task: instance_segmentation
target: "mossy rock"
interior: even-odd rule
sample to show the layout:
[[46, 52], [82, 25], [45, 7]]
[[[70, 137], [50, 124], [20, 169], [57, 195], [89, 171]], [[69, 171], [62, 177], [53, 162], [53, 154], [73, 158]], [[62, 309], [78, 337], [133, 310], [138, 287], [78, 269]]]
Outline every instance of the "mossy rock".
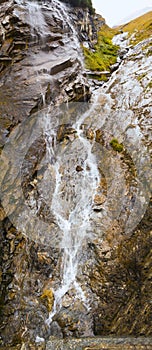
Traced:
[[118, 142], [119, 141], [115, 138], [113, 138], [110, 142], [110, 144], [113, 149], [114, 150], [118, 152], [122, 152], [123, 150], [123, 144]]

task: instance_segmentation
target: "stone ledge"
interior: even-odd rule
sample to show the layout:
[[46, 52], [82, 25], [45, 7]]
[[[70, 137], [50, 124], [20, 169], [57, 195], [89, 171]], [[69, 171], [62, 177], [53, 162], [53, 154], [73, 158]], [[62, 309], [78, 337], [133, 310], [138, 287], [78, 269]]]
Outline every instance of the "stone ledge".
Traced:
[[146, 350], [152, 350], [152, 338], [130, 338], [132, 337], [127, 338], [121, 337], [123, 338], [114, 338], [110, 337], [96, 338], [98, 337], [90, 338], [80, 338], [82, 339], [72, 338], [68, 340], [66, 339], [58, 339], [54, 337], [51, 337], [49, 341], [46, 345], [46, 350], [55, 350], [53, 349], [60, 350], [93, 350]]

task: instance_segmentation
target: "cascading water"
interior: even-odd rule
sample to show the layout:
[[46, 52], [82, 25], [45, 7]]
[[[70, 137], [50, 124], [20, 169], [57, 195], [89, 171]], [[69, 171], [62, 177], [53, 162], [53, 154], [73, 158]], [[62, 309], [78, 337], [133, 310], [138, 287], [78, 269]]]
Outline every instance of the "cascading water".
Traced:
[[80, 44], [78, 39], [77, 32], [69, 17], [67, 10], [63, 4], [57, 0], [53, 0], [53, 4], [56, 6], [57, 12], [59, 16], [59, 17], [63, 22], [64, 23], [69, 27], [71, 32], [72, 32], [74, 47], [75, 45], [75, 50], [78, 50], [79, 52], [79, 61], [81, 61], [81, 65], [83, 66], [83, 60], [82, 55], [80, 51]]
[[[39, 2], [33, 0], [31, 1], [25, 0], [27, 1], [20, 0], [16, 0], [16, 3], [20, 6], [19, 13], [21, 13], [21, 9], [25, 10], [25, 8], [27, 9], [27, 13], [26, 18], [27, 21], [30, 25], [31, 37], [32, 35], [33, 40], [36, 39], [36, 33], [39, 33], [40, 36], [44, 38], [46, 36], [47, 32], [47, 27], [42, 11], [42, 5], [38, 3]], [[18, 9], [15, 9], [15, 13], [18, 13]]]
[[[76, 55], [78, 51], [79, 53], [78, 60], [81, 67], [83, 73], [84, 67], [84, 62], [82, 53], [80, 49], [80, 44], [78, 38], [77, 32], [69, 17], [67, 10], [64, 5], [57, 0], [53, 0], [54, 5], [55, 4], [59, 17], [63, 22], [64, 23], [69, 27], [72, 34], [73, 40], [73, 44], [75, 51], [76, 49]], [[84, 97], [85, 95], [85, 86], [83, 81], [83, 77], [82, 76], [81, 82], [84, 89]]]
[[30, 1], [26, 3], [28, 4], [27, 5], [29, 10], [29, 18], [31, 27], [31, 31], [33, 38], [35, 34], [35, 30], [36, 32], [37, 30], [44, 39], [44, 33], [46, 36], [47, 30], [46, 32], [47, 28], [41, 9], [41, 6], [35, 1]]
[[[64, 170], [64, 176], [67, 176], [66, 192], [63, 199], [62, 184], [63, 184], [62, 180], [63, 174], [61, 174], [61, 169], [63, 161], [61, 153], [56, 155], [56, 162], [53, 166], [55, 171], [56, 183], [51, 205], [51, 209], [54, 214], [57, 223], [62, 233], [62, 239], [61, 237], [60, 247], [63, 253], [62, 255], [61, 272], [61, 286], [56, 290], [54, 290], [54, 307], [46, 323], [50, 324], [54, 315], [59, 311], [62, 305], [62, 297], [68, 292], [70, 288], [74, 287], [76, 291], [76, 297], [80, 298], [88, 309], [89, 306], [87, 302], [83, 291], [76, 280], [80, 257], [84, 240], [90, 236], [91, 229], [90, 224], [90, 218], [92, 211], [93, 201], [99, 182], [100, 178], [95, 156], [93, 155], [92, 150], [94, 142], [93, 140], [92, 143], [84, 137], [81, 125], [87, 116], [86, 112], [73, 126], [77, 136], [76, 142], [78, 147], [82, 146], [85, 159], [81, 163], [81, 168], [79, 174], [76, 169], [73, 169], [74, 163], [68, 159], [67, 162], [67, 166]], [[50, 156], [50, 149], [52, 149], [52, 142], [47, 142], [48, 153]], [[52, 155], [54, 152], [54, 148], [51, 153]]]
[[[89, 308], [84, 293], [76, 279], [80, 257], [84, 240], [88, 238], [91, 232], [90, 221], [90, 217], [93, 205], [93, 199], [98, 186], [100, 177], [95, 157], [92, 152], [94, 141], [91, 142], [85, 138], [81, 125], [87, 116], [87, 112], [81, 115], [73, 125], [73, 128], [77, 136], [76, 141], [76, 151], [78, 146], [83, 149], [84, 159], [81, 159], [81, 172], [74, 169], [72, 161], [68, 160], [66, 169], [64, 169], [64, 177], [67, 177], [66, 190], [63, 199], [63, 190], [62, 192], [63, 183], [61, 171], [62, 163], [62, 154], [58, 153], [56, 147], [56, 127], [49, 118], [49, 109], [45, 108], [45, 98], [42, 92], [44, 110], [42, 111], [44, 123], [44, 129], [46, 144], [46, 161], [50, 166], [55, 176], [55, 182], [54, 191], [52, 199], [46, 198], [50, 205], [50, 209], [54, 216], [57, 225], [61, 233], [60, 248], [62, 252], [61, 272], [60, 270], [61, 279], [60, 286], [53, 290], [54, 298], [54, 304], [53, 309], [46, 323], [50, 324], [54, 315], [59, 311], [62, 305], [62, 297], [68, 292], [70, 288], [74, 287], [76, 292], [76, 296]], [[37, 2], [31, 2], [27, 1], [26, 4], [28, 10], [32, 36], [34, 40], [37, 30], [44, 39], [47, 30], [41, 7]], [[52, 2], [56, 9], [57, 14], [61, 21], [68, 26], [72, 35], [74, 48], [77, 52], [79, 49], [79, 63], [83, 71], [83, 62], [76, 30], [71, 22], [64, 5], [55, 0]], [[37, 81], [39, 76], [37, 71]], [[54, 159], [53, 164], [51, 159]]]

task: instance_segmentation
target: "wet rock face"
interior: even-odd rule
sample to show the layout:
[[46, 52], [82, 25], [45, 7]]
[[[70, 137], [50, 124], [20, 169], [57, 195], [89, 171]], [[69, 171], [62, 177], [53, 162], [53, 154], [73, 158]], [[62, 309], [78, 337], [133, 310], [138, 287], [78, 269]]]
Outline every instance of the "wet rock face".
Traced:
[[94, 247], [96, 256], [100, 256], [100, 259], [94, 268], [93, 267], [90, 280], [92, 281], [91, 285], [94, 292], [101, 296], [102, 302], [98, 310], [94, 311], [94, 331], [96, 335], [107, 334], [115, 334], [122, 335], [133, 334], [137, 336], [142, 335], [151, 335], [151, 331], [149, 329], [149, 314], [150, 288], [148, 283], [149, 277], [150, 252], [147, 248], [150, 243], [150, 234], [149, 232], [151, 223], [148, 224], [149, 228], [145, 229], [145, 224], [150, 214], [151, 209], [149, 208], [143, 220], [132, 238], [123, 240], [121, 244], [118, 244], [118, 248], [112, 249], [107, 248], [105, 252], [101, 253], [103, 247], [100, 249]]
[[[151, 73], [151, 57], [147, 54], [149, 41], [139, 44], [128, 52], [121, 65], [108, 82], [99, 91], [94, 105], [86, 103], [70, 103], [70, 101], [80, 101], [84, 94], [89, 99], [89, 89], [81, 74], [82, 68], [78, 55], [77, 40], [75, 30], [64, 8], [54, 1], [50, 4], [46, 3], [41, 6], [34, 2], [22, 7], [19, 1], [1, 2], [1, 85], [0, 120], [2, 131], [0, 140], [2, 148], [0, 181], [2, 186], [0, 213], [2, 238], [1, 243], [1, 260], [2, 272], [0, 276], [2, 285], [1, 304], [2, 314], [1, 331], [2, 335], [1, 344], [5, 349], [14, 345], [14, 349], [44, 349], [46, 340], [51, 336], [50, 340], [46, 346], [47, 350], [74, 345], [76, 349], [80, 346], [102, 346], [98, 340], [96, 345], [91, 338], [89, 342], [78, 340], [70, 344], [61, 338], [76, 337], [88, 337], [114, 334], [121, 335], [150, 336], [150, 254], [151, 206], [150, 197], [151, 103], [150, 85]], [[85, 236], [77, 253], [76, 279], [62, 297], [62, 305], [54, 315], [50, 326], [48, 322], [49, 314], [53, 309], [56, 298], [55, 291], [63, 285], [64, 265], [64, 248], [61, 244], [63, 235], [57, 214], [61, 214], [67, 224], [72, 210], [80, 203], [80, 208], [74, 228], [73, 243], [78, 232], [80, 240], [83, 235], [86, 215], [84, 210], [87, 200], [90, 207], [89, 220]], [[59, 194], [55, 213], [52, 208], [52, 198], [55, 192], [55, 183], [58, 183]], [[124, 349], [136, 348], [136, 342], [124, 344]], [[94, 166], [98, 177], [97, 187], [93, 188], [95, 179]], [[82, 189], [86, 180], [84, 196]], [[111, 350], [113, 345], [108, 345]]]
[[[77, 54], [80, 50], [78, 41], [71, 21], [67, 22], [68, 13], [66, 15], [65, 10], [60, 9], [60, 3], [56, 2], [48, 3], [40, 5], [39, 3], [27, 1], [23, 6], [20, 1], [15, 2], [11, 1], [6, 1], [1, 4], [0, 49], [0, 62], [1, 80], [2, 88], [0, 94], [1, 106], [0, 104], [1, 113], [5, 118], [5, 122], [3, 119], [4, 130], [8, 129], [8, 127], [12, 128], [14, 124], [29, 116], [32, 112], [42, 108], [44, 100], [48, 103], [54, 104], [56, 102], [74, 99], [78, 100], [84, 97], [84, 95], [89, 96], [89, 92], [87, 84], [82, 77], [81, 53]], [[5, 136], [5, 130], [2, 138], [2, 143], [4, 143]], [[84, 88], [86, 84], [86, 90], [84, 94]]]
[[[89, 98], [89, 87], [82, 75], [83, 68], [81, 62], [78, 41], [71, 22], [67, 23], [67, 16], [57, 3], [39, 5], [35, 2], [27, 2], [23, 5], [18, 1], [1, 1], [0, 28], [0, 74], [1, 78], [0, 101], [0, 124], [1, 128], [0, 141], [0, 146], [3, 147], [14, 127], [34, 113], [44, 108], [44, 104], [53, 106], [58, 102]], [[50, 331], [45, 322], [51, 307], [51, 299], [46, 293], [51, 287], [51, 276], [54, 270], [60, 274], [58, 265], [60, 251], [47, 249], [47, 245], [34, 243], [24, 237], [22, 233], [18, 232], [9, 219], [1, 205], [0, 209], [1, 231], [3, 237], [1, 241], [1, 259], [2, 273], [1, 277], [2, 291], [0, 300], [2, 314], [1, 325], [2, 343], [14, 345], [17, 350], [17, 343], [28, 343], [30, 338], [36, 339], [38, 329], [42, 329], [40, 337], [48, 338]], [[33, 142], [25, 157], [24, 163], [21, 167], [23, 194], [29, 202], [34, 191], [34, 196], [38, 196], [36, 188], [38, 171], [40, 179], [46, 166], [39, 171], [37, 166], [44, 156], [46, 149], [45, 139], [41, 136], [37, 141]], [[46, 203], [42, 204], [39, 215], [49, 222], [54, 222]], [[34, 325], [31, 329], [30, 323]]]
[[105, 23], [104, 18], [102, 22], [99, 20], [98, 15], [96, 15], [94, 16], [89, 13], [88, 9], [74, 8], [75, 9], [70, 9], [70, 13], [72, 11], [73, 16], [75, 25], [76, 29], [77, 28], [79, 40], [84, 43], [85, 42], [87, 43], [89, 47], [92, 47], [92, 43], [93, 44], [97, 43], [97, 26], [98, 24], [100, 28]]
[[123, 350], [121, 349], [128, 350], [150, 350], [151, 348], [151, 339], [146, 339], [138, 338], [140, 339], [130, 338], [108, 338], [104, 337], [103, 339], [101, 338], [89, 338], [75, 339], [69, 340], [67, 339], [63, 340], [59, 340], [54, 337], [47, 343], [46, 350], [53, 350], [54, 348], [59, 349], [68, 350], [72, 349], [77, 350], [83, 349], [86, 350], [100, 350], [104, 349], [113, 350]]

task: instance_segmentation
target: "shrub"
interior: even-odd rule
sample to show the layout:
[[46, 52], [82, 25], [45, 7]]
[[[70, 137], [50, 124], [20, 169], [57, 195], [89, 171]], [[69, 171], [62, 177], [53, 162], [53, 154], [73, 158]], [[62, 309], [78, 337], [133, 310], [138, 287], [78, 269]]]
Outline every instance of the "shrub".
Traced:
[[110, 142], [111, 147], [116, 151], [118, 152], [122, 152], [123, 150], [123, 144], [122, 143], [120, 144], [116, 138], [113, 138]]

